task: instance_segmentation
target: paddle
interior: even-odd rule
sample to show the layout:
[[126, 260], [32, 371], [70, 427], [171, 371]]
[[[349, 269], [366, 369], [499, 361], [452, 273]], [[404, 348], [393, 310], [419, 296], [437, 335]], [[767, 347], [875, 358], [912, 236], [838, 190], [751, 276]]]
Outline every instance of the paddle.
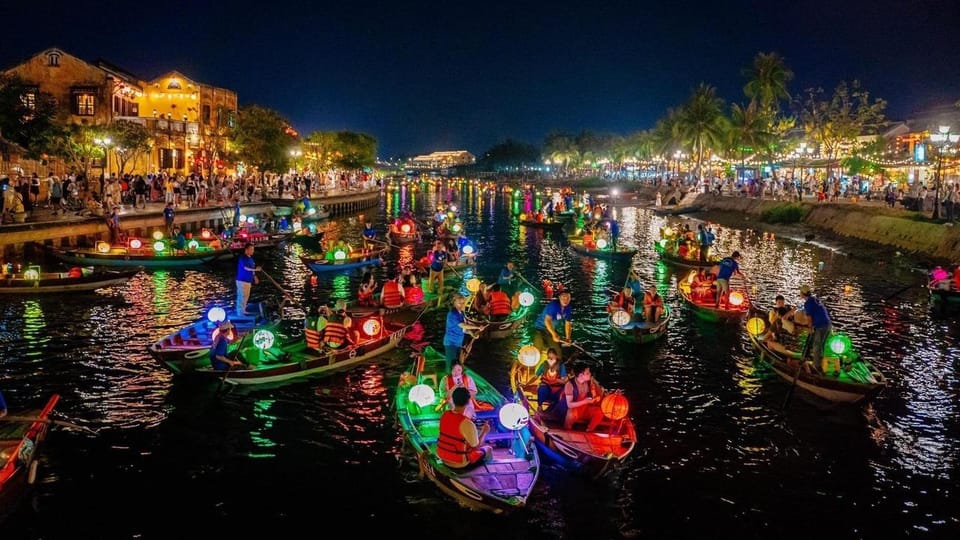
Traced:
[[[229, 374], [236, 366], [236, 364], [230, 364], [227, 369], [222, 376], [216, 391], [215, 393], [219, 394], [222, 389], [225, 382]], [[240, 342], [239, 342], [234, 355], [231, 357], [231, 360], [237, 360], [238, 355], [239, 356], [243, 346], [248, 337], [252, 335], [255, 332], [251, 331], [242, 337]], [[213, 360], [211, 357], [211, 361]]]
[[539, 292], [542, 293], [542, 290], [539, 288], [530, 283], [520, 272], [516, 272], [516, 276], [518, 277], [525, 283], [530, 287]]
[[[571, 341], [565, 343], [574, 348], [598, 365], [602, 365], [602, 361], [587, 351], [581, 346], [577, 342]], [[565, 344], [561, 341], [561, 345]]]
[[15, 416], [6, 416], [1, 418], [0, 417], [0, 422], [8, 422], [29, 423], [40, 422], [88, 432], [95, 435], [99, 432], [88, 427], [61, 420], [35, 417]]
[[789, 389], [781, 408], [783, 411], [788, 406], [796, 387], [799, 376], [805, 364], [807, 355], [812, 339], [812, 330], [807, 336], [797, 369], [792, 381], [790, 389]]

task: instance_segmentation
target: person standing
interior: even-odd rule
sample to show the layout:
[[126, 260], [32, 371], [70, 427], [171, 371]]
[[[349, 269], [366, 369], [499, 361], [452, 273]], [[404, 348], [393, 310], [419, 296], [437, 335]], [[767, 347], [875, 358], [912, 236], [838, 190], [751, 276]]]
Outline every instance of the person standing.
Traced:
[[699, 254], [699, 260], [703, 262], [707, 261], [709, 257], [709, 252], [715, 239], [713, 232], [702, 224], [698, 224], [698, 240], [700, 245]]
[[167, 236], [169, 236], [172, 234], [174, 226], [174, 219], [175, 215], [174, 204], [173, 202], [168, 202], [165, 207], [163, 211], [164, 222]]
[[254, 244], [248, 241], [244, 247], [244, 253], [238, 260], [236, 282], [236, 313], [239, 317], [245, 315], [247, 302], [248, 302], [252, 285], [260, 282], [255, 273], [261, 271], [261, 267], [257, 266], [253, 258], [254, 250]]
[[120, 241], [119, 227], [120, 223], [119, 216], [119, 207], [114, 206], [111, 213], [107, 219], [107, 223], [109, 231], [109, 242], [113, 245], [118, 244]]
[[450, 372], [453, 365], [457, 363], [461, 363], [461, 353], [467, 333], [471, 333], [471, 337], [474, 337], [472, 333], [480, 328], [466, 322], [464, 310], [466, 298], [458, 293], [453, 295], [453, 299], [451, 303], [451, 307], [447, 315], [445, 326], [445, 332], [443, 342], [445, 357], [446, 372]]
[[561, 290], [558, 294], [556, 299], [552, 300], [542, 311], [535, 322], [535, 329], [534, 344], [539, 350], [544, 351], [551, 348], [561, 351], [560, 347], [568, 345], [572, 340], [572, 319], [571, 294], [569, 290]]
[[716, 295], [715, 307], [719, 308], [721, 300], [726, 301], [725, 294], [729, 295], [730, 290], [729, 281], [733, 274], [743, 275], [739, 270], [739, 261], [741, 258], [739, 251], [734, 251], [730, 257], [725, 257], [719, 264], [719, 269], [715, 283], [717, 288]]
[[825, 344], [832, 327], [832, 323], [826, 308], [818, 298], [812, 294], [811, 288], [807, 285], [802, 285], [799, 290], [804, 301], [803, 310], [813, 328], [812, 333], [805, 344], [803, 357], [811, 359], [818, 367], [822, 358]]

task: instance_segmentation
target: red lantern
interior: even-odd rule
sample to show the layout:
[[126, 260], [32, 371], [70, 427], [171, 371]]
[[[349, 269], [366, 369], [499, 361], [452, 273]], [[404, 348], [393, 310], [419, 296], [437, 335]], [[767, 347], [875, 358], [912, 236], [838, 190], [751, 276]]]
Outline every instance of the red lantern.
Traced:
[[605, 396], [601, 402], [601, 410], [606, 417], [612, 420], [619, 420], [625, 418], [629, 411], [629, 404], [627, 398], [620, 393], [612, 393]]

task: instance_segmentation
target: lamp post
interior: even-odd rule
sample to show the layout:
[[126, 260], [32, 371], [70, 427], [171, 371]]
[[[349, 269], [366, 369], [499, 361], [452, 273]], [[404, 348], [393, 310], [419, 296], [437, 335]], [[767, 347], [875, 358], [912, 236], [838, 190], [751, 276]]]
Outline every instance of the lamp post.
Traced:
[[108, 152], [109, 148], [112, 143], [112, 139], [107, 136], [102, 137], [94, 137], [94, 144], [102, 149], [104, 154], [103, 161], [101, 165], [101, 170], [100, 195], [102, 199], [106, 180], [106, 176], [109, 172], [109, 167]]
[[930, 135], [930, 140], [938, 146], [938, 156], [935, 180], [935, 198], [932, 219], [940, 219], [940, 192], [942, 180], [942, 167], [943, 155], [947, 150], [951, 144], [956, 144], [960, 138], [960, 134], [952, 134], [950, 126], [943, 125], [938, 127], [938, 133]]

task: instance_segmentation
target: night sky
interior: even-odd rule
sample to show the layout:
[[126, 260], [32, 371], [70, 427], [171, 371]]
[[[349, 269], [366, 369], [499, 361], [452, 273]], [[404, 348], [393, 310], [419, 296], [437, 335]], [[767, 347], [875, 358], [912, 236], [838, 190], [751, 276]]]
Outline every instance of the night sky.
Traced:
[[380, 140], [380, 157], [460, 148], [479, 153], [508, 137], [539, 145], [549, 131], [586, 129], [623, 134], [651, 127], [667, 108], [681, 103], [699, 81], [714, 84], [726, 100], [743, 101], [741, 71], [759, 51], [777, 51], [796, 74], [791, 91], [816, 86], [832, 89], [840, 79], [859, 78], [872, 93], [889, 101], [888, 118], [903, 119], [919, 110], [960, 100], [960, 2], [952, 0], [636, 2], [524, 2], [446, 3], [303, 2], [296, 6], [281, 2], [89, 2], [42, 2], [3, 2], [0, 66], [9, 67], [53, 45], [86, 60], [103, 58], [148, 80], [173, 68], [198, 81], [236, 90], [242, 105], [255, 103], [277, 109], [304, 135], [314, 130], [348, 130], [368, 132]]

